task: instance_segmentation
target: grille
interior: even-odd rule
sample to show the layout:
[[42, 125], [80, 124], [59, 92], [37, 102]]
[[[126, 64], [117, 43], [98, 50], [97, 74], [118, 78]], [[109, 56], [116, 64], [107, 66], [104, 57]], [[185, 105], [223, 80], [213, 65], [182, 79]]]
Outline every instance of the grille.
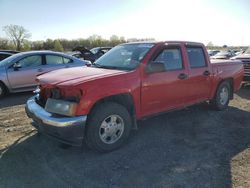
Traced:
[[248, 63], [244, 63], [244, 70], [246, 71], [250, 71], [250, 62]]

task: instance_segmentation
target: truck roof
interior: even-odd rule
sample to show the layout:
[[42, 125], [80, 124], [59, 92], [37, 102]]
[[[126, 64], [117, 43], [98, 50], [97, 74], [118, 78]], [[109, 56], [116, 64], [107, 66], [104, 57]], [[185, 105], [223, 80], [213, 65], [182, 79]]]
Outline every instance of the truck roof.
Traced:
[[163, 43], [170, 44], [178, 44], [193, 45], [198, 45], [200, 46], [204, 44], [199, 42], [185, 41], [139, 41], [137, 42], [133, 42], [123, 43], [126, 44], [165, 44]]

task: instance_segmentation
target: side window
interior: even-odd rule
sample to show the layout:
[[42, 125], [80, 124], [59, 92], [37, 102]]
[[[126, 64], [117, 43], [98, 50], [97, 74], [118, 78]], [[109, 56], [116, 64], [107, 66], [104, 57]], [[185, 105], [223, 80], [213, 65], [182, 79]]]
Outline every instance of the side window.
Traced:
[[26, 57], [20, 60], [19, 60], [17, 64], [21, 66], [23, 68], [30, 67], [34, 67], [38, 66], [42, 64], [42, 59], [40, 55], [36, 55], [32, 56]]
[[200, 47], [188, 47], [187, 50], [189, 62], [191, 68], [207, 67], [206, 66], [206, 62], [204, 53], [202, 48]]
[[181, 52], [179, 48], [172, 48], [170, 49], [165, 49], [155, 58], [154, 62], [157, 63], [163, 63], [167, 71], [170, 70], [175, 70], [182, 69], [183, 67]]
[[59, 65], [64, 64], [64, 62], [63, 57], [54, 55], [46, 55], [46, 61], [47, 65]]
[[64, 64], [72, 63], [73, 61], [73, 60], [63, 57], [63, 60]]

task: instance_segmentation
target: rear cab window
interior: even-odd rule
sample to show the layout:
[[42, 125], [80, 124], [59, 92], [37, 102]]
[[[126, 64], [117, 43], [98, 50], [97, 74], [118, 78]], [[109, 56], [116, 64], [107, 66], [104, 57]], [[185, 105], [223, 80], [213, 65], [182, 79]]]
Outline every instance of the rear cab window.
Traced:
[[187, 52], [190, 68], [198, 68], [207, 67], [207, 63], [206, 61], [205, 54], [202, 47], [197, 46], [197, 47], [188, 46], [187, 48]]

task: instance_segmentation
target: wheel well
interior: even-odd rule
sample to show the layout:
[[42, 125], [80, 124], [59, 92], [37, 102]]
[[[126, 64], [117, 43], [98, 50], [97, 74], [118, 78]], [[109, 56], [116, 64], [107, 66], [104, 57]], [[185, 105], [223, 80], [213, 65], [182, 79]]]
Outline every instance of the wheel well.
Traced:
[[101, 99], [95, 103], [90, 112], [91, 113], [95, 108], [103, 103], [110, 102], [118, 103], [119, 104], [125, 107], [131, 116], [132, 117], [133, 127], [134, 128], [136, 129], [137, 128], [136, 121], [135, 112], [135, 108], [132, 96], [130, 94], [126, 93], [122, 94], [120, 94], [107, 97]]
[[234, 89], [233, 78], [228, 78], [221, 80], [219, 84], [218, 83], [218, 87], [222, 82], [228, 82], [230, 85], [230, 90], [231, 88], [230, 95], [230, 99], [233, 99], [233, 95], [234, 91], [233, 93]]
[[0, 80], [0, 85], [3, 85], [6, 93], [10, 92], [9, 91], [7, 87], [4, 83], [4, 82]]

